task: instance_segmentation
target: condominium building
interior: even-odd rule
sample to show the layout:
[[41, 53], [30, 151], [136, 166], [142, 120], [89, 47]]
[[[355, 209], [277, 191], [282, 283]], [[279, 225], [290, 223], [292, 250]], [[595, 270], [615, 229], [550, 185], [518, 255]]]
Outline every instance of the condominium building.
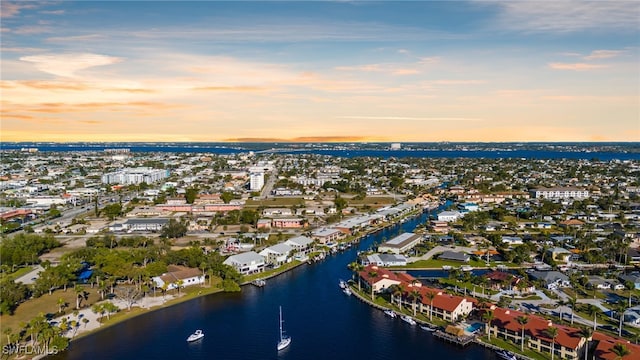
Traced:
[[125, 168], [118, 171], [104, 174], [101, 178], [103, 184], [120, 184], [127, 185], [145, 183], [151, 184], [166, 178], [169, 176], [169, 171], [164, 169], [153, 169], [146, 167], [140, 167], [136, 168]]

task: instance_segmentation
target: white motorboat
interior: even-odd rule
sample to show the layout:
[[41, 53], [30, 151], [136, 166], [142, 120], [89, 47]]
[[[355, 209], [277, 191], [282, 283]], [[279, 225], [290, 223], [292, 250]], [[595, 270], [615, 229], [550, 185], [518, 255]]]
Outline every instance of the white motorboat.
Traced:
[[197, 330], [187, 338], [187, 342], [193, 342], [202, 339], [204, 336], [204, 334], [201, 329], [200, 331], [199, 329]]
[[389, 316], [396, 319], [397, 315], [393, 310], [384, 310], [384, 313]]
[[340, 278], [339, 283], [340, 288], [344, 289], [348, 287], [347, 282], [341, 279]]
[[506, 350], [500, 350], [496, 351], [496, 353], [500, 358], [507, 360], [517, 360], [517, 358], [514, 353], [511, 352]]
[[401, 316], [401, 320], [402, 320], [410, 324], [411, 325], [415, 325], [417, 324], [415, 320], [412, 318], [406, 315], [402, 315], [404, 316]]
[[344, 293], [349, 296], [352, 295], [352, 292], [350, 288], [349, 287], [345, 287], [343, 290]]
[[420, 328], [423, 330], [430, 332], [433, 332], [437, 329], [424, 325], [420, 325]]
[[442, 269], [447, 271], [452, 269], [452, 266], [448, 265], [444, 265], [443, 264]]
[[283, 329], [283, 324], [284, 322], [282, 318], [282, 311], [280, 306], [280, 339], [277, 345], [277, 350], [279, 351], [284, 349], [289, 346], [292, 340], [290, 336], [285, 335], [285, 333]]

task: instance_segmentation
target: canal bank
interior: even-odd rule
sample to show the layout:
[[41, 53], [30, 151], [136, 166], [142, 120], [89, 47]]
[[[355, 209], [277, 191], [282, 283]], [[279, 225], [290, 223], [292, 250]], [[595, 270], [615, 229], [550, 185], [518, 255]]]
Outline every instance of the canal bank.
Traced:
[[[222, 293], [198, 298], [157, 311], [143, 314], [130, 321], [118, 324], [73, 342], [67, 352], [56, 355], [54, 359], [83, 359], [89, 357], [93, 360], [154, 358], [161, 359], [264, 359], [394, 359], [414, 357], [427, 354], [436, 358], [458, 358], [472, 360], [496, 359], [494, 351], [478, 347], [463, 349], [441, 342], [418, 327], [412, 327], [401, 321], [394, 321], [379, 311], [343, 294], [337, 280], [351, 278], [351, 271], [346, 267], [355, 258], [358, 251], [366, 250], [375, 242], [380, 242], [398, 232], [410, 231], [426, 219], [426, 213], [416, 218], [364, 237], [351, 248], [310, 266], [300, 266], [270, 279], [265, 287], [244, 286], [241, 293]], [[275, 349], [278, 337], [278, 309], [282, 305], [285, 332], [292, 337], [291, 347], [279, 353]], [[184, 339], [196, 329], [202, 329], [205, 334], [204, 340], [189, 345]]]

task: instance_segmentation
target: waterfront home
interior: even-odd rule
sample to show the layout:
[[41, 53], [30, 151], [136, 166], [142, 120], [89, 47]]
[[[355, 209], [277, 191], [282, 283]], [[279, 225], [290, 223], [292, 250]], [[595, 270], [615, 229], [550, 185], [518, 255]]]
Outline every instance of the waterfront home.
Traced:
[[265, 257], [253, 251], [249, 251], [241, 254], [233, 255], [227, 258], [223, 263], [223, 264], [231, 266], [235, 268], [240, 274], [245, 275], [262, 272], [264, 271], [265, 264]]
[[[544, 353], [550, 353], [553, 342], [554, 353], [558, 359], [563, 359], [578, 360], [585, 350], [586, 339], [580, 335], [580, 330], [575, 328], [554, 324], [550, 321], [539, 316], [508, 309], [493, 307], [493, 318], [488, 328], [492, 337], [502, 338], [515, 344], [521, 344], [522, 338], [522, 326], [516, 319], [521, 316], [526, 316], [529, 320], [524, 326], [525, 347]], [[558, 329], [558, 333], [555, 340], [548, 336], [547, 331], [550, 327], [554, 327]]]
[[437, 214], [438, 221], [453, 222], [454, 222], [461, 218], [463, 215], [461, 212], [457, 211], [443, 211], [443, 212]]
[[394, 285], [418, 283], [420, 282], [412, 276], [405, 273], [396, 273], [384, 268], [373, 265], [369, 265], [357, 274], [362, 279], [365, 286], [367, 288], [375, 293], [380, 293]]
[[277, 266], [281, 265], [289, 261], [288, 258], [294, 248], [286, 243], [280, 243], [275, 245], [268, 247], [262, 250], [259, 254], [265, 258], [266, 263], [271, 264]]
[[303, 254], [307, 254], [311, 251], [314, 240], [305, 236], [297, 236], [292, 238], [285, 241], [285, 244], [290, 246], [297, 252]]
[[375, 214], [377, 215], [364, 215], [346, 219], [340, 222], [333, 225], [333, 228], [337, 229], [345, 234], [352, 234], [365, 228], [371, 225], [378, 223], [382, 218], [382, 216]]
[[446, 251], [443, 252], [443, 253], [438, 256], [438, 260], [450, 260], [455, 261], [464, 262], [466, 263], [470, 261], [470, 255], [462, 252]]
[[[450, 322], [455, 322], [468, 316], [472, 311], [475, 303], [478, 301], [469, 297], [464, 297], [443, 293], [442, 290], [423, 287], [420, 290], [420, 302], [421, 300], [420, 311], [424, 313], [428, 317], [430, 314], [430, 307], [432, 303], [433, 305], [432, 315]], [[434, 293], [433, 304], [426, 293]]]
[[502, 236], [502, 242], [509, 246], [518, 245], [519, 245], [523, 244], [523, 240], [521, 237], [517, 236]]
[[421, 242], [421, 236], [410, 232], [406, 232], [378, 246], [378, 252], [387, 252], [397, 254], [404, 253], [408, 251]]
[[334, 242], [338, 240], [344, 236], [343, 232], [337, 229], [333, 228], [321, 228], [313, 230], [311, 234], [312, 238], [322, 244], [329, 242]]
[[527, 273], [531, 279], [541, 281], [547, 289], [552, 290], [559, 288], [566, 287], [572, 287], [568, 277], [562, 273], [557, 271], [531, 271]]
[[386, 254], [371, 254], [373, 255], [368, 255], [364, 257], [361, 261], [363, 265], [370, 265], [368, 264], [386, 267], [401, 266], [407, 266], [407, 259], [404, 255]]
[[640, 359], [640, 345], [631, 343], [628, 341], [623, 339], [615, 338], [599, 332], [594, 332], [592, 339], [595, 345], [592, 351], [594, 354], [596, 360], [617, 360], [621, 358], [612, 351], [613, 347], [617, 344], [622, 344], [631, 352], [622, 359]]
[[602, 277], [600, 276], [587, 276], [588, 280], [587, 281], [587, 286], [591, 288], [602, 289], [611, 289], [611, 283]]
[[183, 287], [202, 284], [205, 282], [205, 277], [200, 269], [187, 267], [178, 265], [171, 265], [167, 266], [168, 272], [159, 276], [153, 277], [152, 280], [157, 288], [161, 288], [166, 285], [166, 289], [170, 290], [178, 288], [178, 286]]

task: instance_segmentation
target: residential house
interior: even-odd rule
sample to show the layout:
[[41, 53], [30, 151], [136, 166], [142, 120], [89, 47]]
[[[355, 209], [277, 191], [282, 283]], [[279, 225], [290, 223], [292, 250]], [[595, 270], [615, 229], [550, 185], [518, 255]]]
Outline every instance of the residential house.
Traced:
[[365, 256], [361, 261], [363, 265], [370, 265], [368, 264], [384, 267], [403, 266], [407, 266], [407, 259], [404, 255], [388, 254], [373, 254]]
[[286, 243], [280, 243], [275, 245], [268, 247], [262, 250], [259, 254], [265, 258], [266, 263], [276, 266], [281, 265], [289, 261], [289, 256], [294, 248]]
[[[561, 359], [579, 360], [582, 355], [586, 341], [580, 334], [580, 329], [554, 324], [550, 321], [539, 316], [528, 314], [510, 309], [498, 308], [493, 308], [493, 318], [489, 327], [492, 337], [502, 338], [515, 344], [521, 344], [523, 326], [518, 323], [517, 318], [523, 316], [528, 317], [528, 322], [524, 326], [525, 346], [539, 352], [546, 353], [550, 353], [553, 347], [556, 358]], [[557, 335], [554, 339], [547, 334], [547, 330], [552, 326], [558, 329]]]
[[378, 252], [387, 252], [396, 254], [405, 253], [414, 247], [419, 244], [422, 238], [420, 235], [408, 232], [406, 232], [378, 246]]
[[324, 244], [328, 242], [334, 242], [338, 240], [344, 236], [344, 233], [337, 229], [333, 228], [321, 228], [313, 230], [311, 234], [312, 238], [319, 242], [319, 243]]
[[560, 272], [556, 271], [531, 271], [527, 273], [531, 279], [541, 281], [547, 289], [552, 290], [563, 287], [570, 287], [571, 285], [568, 276]]
[[446, 251], [445, 251], [437, 258], [440, 260], [448, 260], [464, 262], [466, 263], [470, 261], [470, 255], [462, 252]]
[[176, 265], [170, 265], [166, 267], [168, 271], [160, 276], [153, 277], [152, 280], [157, 288], [163, 288], [166, 284], [166, 290], [170, 290], [178, 288], [178, 286], [183, 287], [202, 284], [205, 282], [205, 277], [203, 273], [200, 269]]
[[595, 332], [591, 340], [596, 343], [594, 351], [594, 358], [597, 360], [619, 360], [621, 358], [612, 351], [613, 347], [617, 344], [622, 344], [631, 352], [622, 359], [640, 359], [640, 345], [632, 343], [626, 340], [612, 337], [608, 335], [599, 332]]
[[462, 217], [462, 213], [458, 211], [443, 211], [437, 215], [438, 219], [438, 221], [453, 222], [457, 221], [458, 219]]
[[297, 253], [302, 254], [307, 254], [311, 251], [314, 240], [305, 236], [297, 236], [292, 238], [285, 241], [285, 244], [291, 246]]
[[560, 262], [566, 262], [570, 259], [573, 254], [570, 251], [560, 247], [556, 247], [547, 250], [548, 255], [555, 261]]
[[265, 263], [265, 257], [253, 251], [249, 251], [241, 254], [233, 255], [227, 258], [223, 263], [230, 266], [234, 267], [239, 273], [243, 275], [247, 275], [262, 272], [264, 271]]

